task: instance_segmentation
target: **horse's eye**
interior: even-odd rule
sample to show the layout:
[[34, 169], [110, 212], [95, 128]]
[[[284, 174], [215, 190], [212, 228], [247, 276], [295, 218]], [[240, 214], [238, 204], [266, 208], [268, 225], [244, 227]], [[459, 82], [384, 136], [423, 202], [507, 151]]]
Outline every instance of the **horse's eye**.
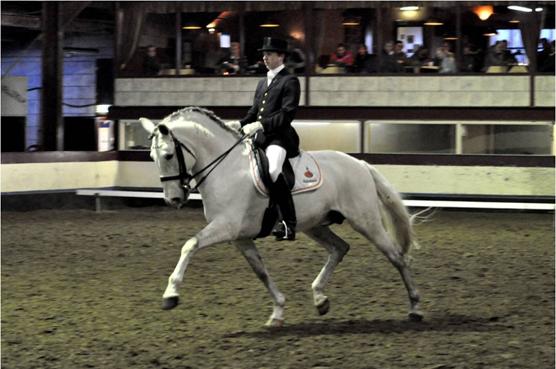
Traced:
[[165, 154], [164, 157], [166, 160], [171, 160], [173, 158], [174, 154]]

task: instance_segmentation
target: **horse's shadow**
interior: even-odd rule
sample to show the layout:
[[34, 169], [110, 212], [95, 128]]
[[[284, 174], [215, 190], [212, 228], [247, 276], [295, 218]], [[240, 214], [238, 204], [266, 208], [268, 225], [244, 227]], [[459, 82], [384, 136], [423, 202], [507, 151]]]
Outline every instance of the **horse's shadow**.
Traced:
[[322, 321], [285, 325], [279, 328], [270, 328], [263, 330], [247, 332], [243, 331], [227, 334], [226, 338], [241, 337], [250, 337], [259, 338], [283, 336], [293, 336], [306, 337], [322, 335], [367, 334], [379, 333], [384, 334], [411, 332], [424, 332], [429, 331], [436, 332], [482, 332], [497, 331], [507, 329], [506, 325], [502, 324], [499, 317], [476, 317], [450, 314], [443, 316], [433, 316], [422, 322], [413, 322], [405, 320], [382, 320], [378, 319], [372, 320], [359, 319], [355, 320], [338, 320], [330, 319]]

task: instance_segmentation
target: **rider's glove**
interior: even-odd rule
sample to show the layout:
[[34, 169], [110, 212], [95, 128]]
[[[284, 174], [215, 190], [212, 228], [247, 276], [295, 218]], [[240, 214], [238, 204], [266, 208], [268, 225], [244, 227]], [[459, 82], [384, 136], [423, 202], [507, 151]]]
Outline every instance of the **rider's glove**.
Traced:
[[230, 121], [225, 123], [227, 126], [236, 131], [239, 131], [241, 128], [241, 123], [238, 121]]
[[258, 131], [263, 129], [262, 123], [258, 121], [255, 122], [247, 124], [241, 128], [241, 129], [244, 134], [249, 136]]

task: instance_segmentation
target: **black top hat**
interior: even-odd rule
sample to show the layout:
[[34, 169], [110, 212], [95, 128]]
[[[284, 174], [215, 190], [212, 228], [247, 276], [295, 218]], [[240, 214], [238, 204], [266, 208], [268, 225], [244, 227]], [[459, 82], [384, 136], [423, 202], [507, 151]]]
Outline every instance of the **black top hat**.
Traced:
[[287, 53], [287, 43], [285, 40], [274, 38], [269, 37], [265, 37], [263, 41], [263, 45], [262, 48], [258, 49], [259, 52], [270, 51], [278, 52], [283, 53]]

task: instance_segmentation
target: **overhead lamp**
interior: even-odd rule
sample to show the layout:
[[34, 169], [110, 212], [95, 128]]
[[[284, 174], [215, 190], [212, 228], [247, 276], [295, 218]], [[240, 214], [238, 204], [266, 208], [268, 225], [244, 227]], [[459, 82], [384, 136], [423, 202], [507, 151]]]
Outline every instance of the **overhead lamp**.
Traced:
[[489, 36], [487, 37], [494, 36], [495, 36], [499, 33], [494, 29], [490, 29], [490, 28], [486, 30], [483, 34], [485, 36]]
[[535, 12], [542, 12], [543, 10], [543, 8], [539, 7], [537, 8], [535, 8]]
[[266, 22], [264, 23], [259, 25], [259, 27], [266, 28], [276, 28], [281, 26], [277, 23], [273, 22]]
[[511, 5], [506, 7], [509, 8], [507, 9], [523, 12], [532, 12], [533, 10], [533, 9], [526, 7], [515, 5]]
[[510, 23], [516, 23], [514, 24], [520, 23], [520, 21], [516, 19], [513, 19], [508, 22]]
[[417, 6], [405, 6], [400, 8], [401, 11], [415, 11], [419, 10], [419, 7]]
[[343, 26], [356, 26], [360, 25], [360, 21], [359, 18], [352, 17], [348, 17], [347, 19], [346, 17], [342, 23]]
[[444, 35], [443, 40], [449, 41], [453, 41], [458, 40], [458, 37], [454, 36], [445, 36]]
[[441, 21], [436, 19], [430, 19], [426, 21], [425, 21], [424, 25], [429, 26], [441, 26], [445, 24]]
[[482, 6], [477, 6], [473, 8], [473, 12], [483, 21], [487, 20], [493, 13], [494, 9], [492, 5], [480, 5]]
[[201, 29], [201, 27], [197, 25], [185, 25], [187, 26], [183, 26], [182, 29], [187, 30], [197, 30]]

